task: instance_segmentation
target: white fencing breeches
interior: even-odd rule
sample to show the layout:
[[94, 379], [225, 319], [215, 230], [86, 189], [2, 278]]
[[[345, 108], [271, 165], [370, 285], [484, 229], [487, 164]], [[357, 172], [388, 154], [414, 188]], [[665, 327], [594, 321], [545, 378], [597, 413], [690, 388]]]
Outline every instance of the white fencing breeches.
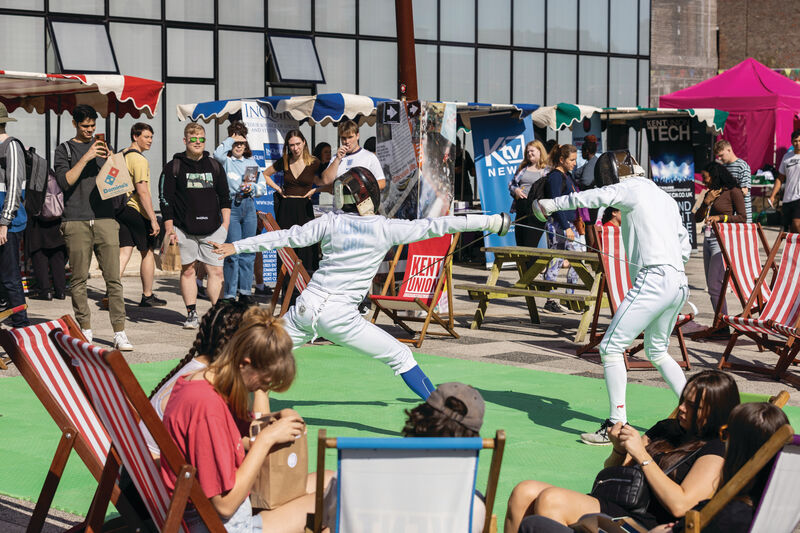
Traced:
[[362, 354], [370, 356], [387, 364], [393, 369], [396, 375], [402, 374], [417, 365], [410, 349], [380, 328], [364, 319], [359, 313], [355, 304], [345, 300], [342, 296], [320, 293], [307, 288], [300, 295], [284, 317], [286, 330], [291, 337], [296, 348], [317, 337], [322, 337], [338, 345], [352, 349]]

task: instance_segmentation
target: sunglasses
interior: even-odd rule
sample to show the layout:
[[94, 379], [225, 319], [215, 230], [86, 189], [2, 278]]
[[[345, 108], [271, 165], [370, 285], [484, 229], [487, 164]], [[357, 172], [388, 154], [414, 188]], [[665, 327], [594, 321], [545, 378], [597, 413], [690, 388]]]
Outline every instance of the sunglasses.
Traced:
[[205, 143], [206, 138], [204, 137], [189, 137], [188, 140], [189, 142], [194, 143]]
[[246, 146], [247, 144], [247, 142], [234, 142], [232, 146], [235, 147], [242, 146]]

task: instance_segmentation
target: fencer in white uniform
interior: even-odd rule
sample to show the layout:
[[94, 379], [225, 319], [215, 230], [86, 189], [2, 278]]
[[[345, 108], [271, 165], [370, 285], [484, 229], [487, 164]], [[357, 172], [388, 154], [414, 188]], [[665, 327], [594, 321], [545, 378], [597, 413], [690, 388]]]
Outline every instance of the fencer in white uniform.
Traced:
[[670, 336], [679, 312], [688, 299], [689, 289], [684, 267], [690, 256], [691, 246], [677, 203], [652, 181], [646, 178], [643, 170], [626, 150], [604, 154], [595, 167], [597, 188], [552, 199], [539, 200], [533, 211], [541, 222], [552, 212], [580, 208], [614, 207], [622, 212], [621, 233], [628, 257], [633, 284], [614, 316], [599, 346], [610, 403], [610, 415], [597, 432], [582, 434], [582, 440], [588, 444], [609, 444], [606, 429], [616, 422], [626, 422], [626, 371], [623, 358], [624, 351], [644, 330], [644, 347], [646, 354], [676, 395], [680, 396], [686, 381], [685, 375], [677, 363], [667, 352]]
[[269, 232], [226, 245], [214, 243], [216, 253], [225, 256], [235, 253], [252, 253], [283, 247], [300, 248], [320, 243], [323, 256], [308, 285], [284, 317], [286, 328], [296, 348], [317, 337], [323, 337], [337, 344], [383, 361], [399, 374], [413, 391], [425, 400], [434, 388], [417, 363], [408, 347], [380, 328], [364, 319], [356, 308], [371, 287], [372, 280], [387, 252], [394, 246], [459, 232], [478, 231], [507, 232], [510, 220], [507, 214], [486, 216], [481, 215], [455, 216], [413, 220], [398, 220], [376, 215], [380, 194], [376, 181], [367, 168], [356, 167], [334, 181], [335, 206], [347, 212], [329, 212], [301, 226], [294, 226], [287, 230]]

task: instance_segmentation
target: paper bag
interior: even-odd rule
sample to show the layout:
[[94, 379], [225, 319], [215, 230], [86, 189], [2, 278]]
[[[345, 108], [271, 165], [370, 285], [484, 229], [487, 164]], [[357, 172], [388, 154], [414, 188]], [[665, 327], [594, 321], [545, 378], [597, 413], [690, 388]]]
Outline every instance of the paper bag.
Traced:
[[104, 200], [125, 194], [131, 193], [134, 189], [123, 153], [121, 152], [110, 155], [101, 169], [96, 178], [96, 183], [100, 196]]
[[165, 271], [181, 271], [181, 259], [179, 249], [179, 245], [176, 243], [170, 245], [166, 237], [158, 254], [155, 254], [156, 267], [160, 270]]
[[[306, 488], [308, 469], [308, 454], [307, 431], [304, 427], [303, 434], [292, 443], [284, 444], [273, 447], [265, 460], [253, 486], [250, 495], [251, 504], [254, 509], [273, 509], [287, 502], [306, 494]], [[277, 412], [265, 416], [253, 422], [250, 427], [250, 436], [254, 437], [264, 427], [276, 418]]]

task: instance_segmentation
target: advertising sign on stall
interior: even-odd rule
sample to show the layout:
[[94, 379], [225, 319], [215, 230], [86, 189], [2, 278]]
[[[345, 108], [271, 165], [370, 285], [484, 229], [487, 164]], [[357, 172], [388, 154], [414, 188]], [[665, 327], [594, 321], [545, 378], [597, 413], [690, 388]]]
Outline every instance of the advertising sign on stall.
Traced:
[[653, 181], [674, 198], [678, 205], [693, 248], [696, 248], [695, 220], [692, 211], [694, 203], [694, 156], [691, 141], [690, 118], [665, 118], [645, 120]]
[[431, 218], [448, 215], [453, 198], [453, 188], [456, 130], [456, 105], [452, 103], [428, 103], [423, 104], [420, 120], [421, 127], [420, 178], [418, 208], [418, 218]]
[[[522, 120], [504, 114], [500, 115], [478, 116], [471, 119], [473, 143], [477, 181], [483, 210], [490, 214], [495, 214], [508, 211], [512, 200], [508, 188], [509, 184], [524, 156], [525, 145], [534, 139], [534, 135], [531, 117], [527, 116]], [[486, 246], [515, 246], [514, 227], [503, 237], [493, 234], [487, 235], [485, 239]], [[492, 254], [487, 254], [487, 267], [491, 265], [494, 259]]]
[[414, 111], [418, 111], [419, 102], [380, 102], [378, 106], [378, 122], [376, 126], [376, 154], [382, 166], [387, 184], [382, 195], [380, 209], [381, 213], [390, 218], [415, 219], [417, 211], [417, 185], [419, 176], [417, 160], [417, 153], [419, 149], [419, 137], [417, 133], [416, 146], [413, 137], [414, 130], [419, 128], [412, 123], [419, 120], [408, 117], [407, 108], [411, 106], [417, 106]]
[[[247, 139], [254, 158], [261, 171], [270, 166], [282, 156], [285, 133], [292, 129], [298, 128], [299, 124], [286, 113], [280, 114], [275, 113], [265, 104], [253, 101], [243, 101], [241, 110], [242, 120], [248, 129]], [[275, 251], [263, 252], [263, 278], [265, 284], [274, 285], [277, 279], [277, 255]], [[267, 194], [255, 198], [256, 209], [265, 212], [275, 215], [273, 190], [267, 186]], [[282, 173], [278, 173], [271, 178], [278, 184], [282, 184]]]

